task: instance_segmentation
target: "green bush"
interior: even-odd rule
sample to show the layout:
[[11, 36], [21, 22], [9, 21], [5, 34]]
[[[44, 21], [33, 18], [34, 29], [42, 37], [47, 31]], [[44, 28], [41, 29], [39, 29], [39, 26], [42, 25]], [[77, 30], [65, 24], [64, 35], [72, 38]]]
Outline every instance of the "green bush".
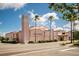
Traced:
[[38, 41], [38, 43], [42, 43], [51, 42], [57, 42], [57, 40], [47, 40], [45, 41]]
[[74, 34], [74, 40], [79, 40], [79, 31], [75, 31], [73, 34]]
[[75, 46], [79, 46], [79, 41], [75, 42], [72, 44]]
[[48, 40], [45, 42], [52, 42], [52, 40]]
[[38, 43], [45, 43], [47, 41], [38, 41]]
[[17, 42], [16, 43], [16, 38], [13, 38], [12, 41], [8, 41], [7, 43], [9, 43], [16, 44]]
[[10, 43], [14, 44], [18, 43], [15, 41], [9, 41], [5, 43]]
[[35, 43], [33, 41], [29, 41], [28, 43]]
[[54, 39], [53, 42], [57, 42], [59, 40]]
[[38, 41], [38, 43], [42, 43], [42, 41]]
[[9, 38], [4, 38], [3, 36], [0, 40], [1, 40], [1, 43], [10, 43], [14, 44], [17, 43], [16, 40], [16, 38], [13, 38], [12, 41], [9, 41]]
[[5, 38], [4, 37], [0, 37], [1, 44], [3, 41], [4, 43]]
[[63, 46], [64, 46], [67, 44], [65, 43], [60, 44]]
[[[57, 42], [57, 40], [55, 39], [53, 40], [51, 40], [39, 41], [37, 43], [44, 43], [53, 42]], [[27, 43], [35, 43], [34, 41], [30, 41]]]

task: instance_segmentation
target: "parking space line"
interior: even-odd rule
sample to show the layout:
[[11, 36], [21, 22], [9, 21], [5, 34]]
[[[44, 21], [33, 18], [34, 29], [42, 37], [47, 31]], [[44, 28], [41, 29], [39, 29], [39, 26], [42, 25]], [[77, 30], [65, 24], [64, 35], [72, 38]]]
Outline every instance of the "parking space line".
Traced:
[[61, 50], [59, 51], [66, 51], [75, 49], [77, 48], [70, 48]]

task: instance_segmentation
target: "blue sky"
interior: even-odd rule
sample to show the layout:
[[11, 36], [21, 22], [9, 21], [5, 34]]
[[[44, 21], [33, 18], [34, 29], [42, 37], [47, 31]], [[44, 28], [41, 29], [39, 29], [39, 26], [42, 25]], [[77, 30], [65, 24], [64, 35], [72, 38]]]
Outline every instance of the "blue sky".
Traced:
[[[21, 28], [21, 20], [20, 16], [24, 14], [27, 15], [31, 16], [32, 15], [27, 12], [30, 12], [34, 14], [37, 14], [41, 16], [42, 16], [48, 13], [53, 13], [53, 12], [57, 14], [57, 18], [59, 16], [61, 16], [61, 14], [54, 12], [56, 11], [51, 10], [48, 8], [49, 4], [45, 3], [32, 3], [28, 4], [25, 4], [20, 7], [14, 7], [14, 5], [8, 6], [10, 5], [6, 4], [6, 7], [3, 3], [1, 7], [0, 5], [0, 32], [3, 32], [1, 33], [6, 32], [19, 31]], [[68, 22], [63, 20], [59, 18], [57, 19], [53, 22], [55, 26], [60, 27], [62, 27], [68, 23]], [[46, 21], [42, 23], [44, 26], [49, 26], [48, 23], [49, 25], [48, 21]], [[32, 26], [34, 25], [34, 22], [31, 21], [31, 18], [29, 22], [31, 27]], [[46, 25], [43, 24], [47, 23], [46, 24]], [[38, 25], [39, 25], [39, 24], [38, 23]], [[41, 24], [40, 23], [40, 25], [41, 25]]]

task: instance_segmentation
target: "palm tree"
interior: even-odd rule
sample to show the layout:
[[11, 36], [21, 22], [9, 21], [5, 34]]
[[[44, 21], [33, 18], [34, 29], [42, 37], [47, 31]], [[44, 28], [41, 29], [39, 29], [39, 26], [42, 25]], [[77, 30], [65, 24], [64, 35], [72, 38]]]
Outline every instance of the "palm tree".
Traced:
[[36, 16], [32, 19], [35, 21], [35, 44], [36, 42], [36, 31], [37, 21], [39, 20], [39, 16], [38, 15], [34, 15]]
[[[52, 22], [54, 19], [54, 17], [53, 16], [49, 16], [49, 18], [48, 18], [50, 22], [50, 26], [49, 24], [50, 28], [49, 39], [50, 40], [51, 40], [51, 36], [52, 38], [51, 33], [52, 31], [51, 26]], [[54, 31], [53, 33], [53, 40], [54, 38]]]
[[71, 44], [73, 40], [73, 23], [76, 19], [77, 20], [78, 17], [73, 9], [76, 9], [74, 8], [79, 9], [79, 4], [77, 3], [70, 3], [72, 4], [64, 3], [51, 3], [50, 5], [49, 3], [49, 8], [52, 9], [57, 12], [61, 13], [63, 16], [61, 18], [63, 19], [71, 22]]

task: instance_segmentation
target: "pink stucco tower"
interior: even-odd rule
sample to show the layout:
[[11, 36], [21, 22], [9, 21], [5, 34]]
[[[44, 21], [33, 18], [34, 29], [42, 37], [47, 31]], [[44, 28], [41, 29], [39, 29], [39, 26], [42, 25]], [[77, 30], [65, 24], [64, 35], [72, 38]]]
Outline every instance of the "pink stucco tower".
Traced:
[[29, 39], [29, 25], [28, 20], [28, 16], [24, 16], [23, 14], [22, 19], [22, 38], [21, 43], [28, 43]]

